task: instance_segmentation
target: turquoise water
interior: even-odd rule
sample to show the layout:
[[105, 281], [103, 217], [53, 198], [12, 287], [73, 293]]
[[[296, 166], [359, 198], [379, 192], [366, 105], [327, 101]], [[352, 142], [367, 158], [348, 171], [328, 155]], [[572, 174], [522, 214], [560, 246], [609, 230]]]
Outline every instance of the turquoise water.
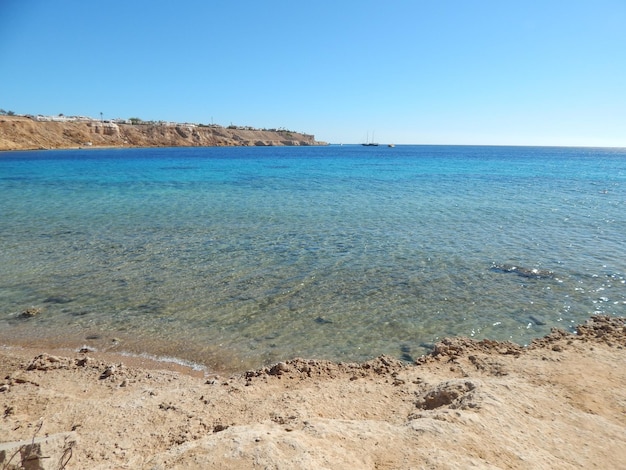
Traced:
[[[339, 360], [364, 360], [384, 353], [409, 360], [422, 354], [439, 338], [452, 335], [511, 340], [524, 344], [556, 327], [570, 329], [593, 314], [626, 315], [626, 149], [429, 146], [365, 147], [358, 146], [301, 147], [86, 150], [0, 153], [0, 342], [78, 346], [180, 358], [216, 368], [244, 369], [298, 356]], [[39, 315], [26, 319], [19, 314], [30, 306], [42, 309]]]

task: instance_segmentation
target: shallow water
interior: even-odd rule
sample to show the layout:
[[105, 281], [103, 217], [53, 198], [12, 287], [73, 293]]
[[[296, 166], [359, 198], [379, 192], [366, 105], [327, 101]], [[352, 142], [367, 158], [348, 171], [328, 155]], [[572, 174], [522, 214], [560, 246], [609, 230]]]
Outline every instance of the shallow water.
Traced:
[[[626, 149], [412, 146], [382, 147], [332, 146], [314, 147], [86, 150], [3, 153], [0, 157], [0, 341], [94, 347], [176, 357], [216, 367], [243, 369], [297, 356], [360, 361], [383, 353], [407, 359], [421, 355], [436, 339], [451, 335], [508, 339], [524, 344], [556, 327], [568, 329], [595, 313], [625, 315], [626, 307]], [[39, 315], [25, 320], [19, 313], [32, 306], [42, 309]]]

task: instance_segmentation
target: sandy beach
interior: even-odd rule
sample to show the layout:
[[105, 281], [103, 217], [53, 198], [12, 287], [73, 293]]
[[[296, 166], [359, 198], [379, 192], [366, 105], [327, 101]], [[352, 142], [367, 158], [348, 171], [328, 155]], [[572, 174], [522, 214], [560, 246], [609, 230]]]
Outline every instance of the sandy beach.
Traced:
[[385, 356], [361, 364], [339, 363], [298, 359], [231, 376], [209, 376], [186, 370], [165, 370], [160, 364], [134, 363], [128, 358], [101, 356], [92, 352], [55, 352], [3, 347], [0, 351], [0, 469], [29, 468], [104, 469], [263, 468], [346, 469], [533, 468], [626, 468], [626, 318], [594, 317], [572, 334], [558, 330], [524, 348], [511, 343], [454, 338], [438, 343], [433, 353], [410, 365]]

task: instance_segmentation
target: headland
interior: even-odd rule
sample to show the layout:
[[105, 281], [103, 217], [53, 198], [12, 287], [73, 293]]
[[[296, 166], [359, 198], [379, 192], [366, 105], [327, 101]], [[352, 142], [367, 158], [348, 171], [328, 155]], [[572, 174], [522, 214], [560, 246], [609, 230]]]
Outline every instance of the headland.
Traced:
[[60, 149], [110, 147], [128, 148], [133, 147], [197, 147], [220, 146], [296, 146], [327, 145], [317, 141], [313, 135], [281, 129], [258, 129], [250, 127], [232, 126], [225, 127], [214, 124], [206, 125], [189, 123], [147, 122], [136, 119], [128, 120], [98, 120], [86, 117], [75, 117], [15, 116], [1, 115], [0, 120], [0, 151], [15, 150]]

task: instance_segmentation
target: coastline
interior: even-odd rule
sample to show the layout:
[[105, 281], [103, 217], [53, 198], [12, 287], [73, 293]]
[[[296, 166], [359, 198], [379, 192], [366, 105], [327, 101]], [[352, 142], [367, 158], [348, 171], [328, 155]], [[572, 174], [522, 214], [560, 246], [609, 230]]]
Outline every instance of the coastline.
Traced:
[[296, 359], [229, 376], [212, 375], [175, 365], [106, 353], [0, 347], [0, 465], [15, 469], [31, 442], [49, 459], [39, 459], [43, 468], [347, 468], [524, 468], [618, 468], [626, 459], [623, 440], [626, 424], [626, 318], [593, 317], [573, 334], [556, 330], [525, 348], [511, 343], [453, 337], [437, 344], [433, 352], [410, 364], [383, 356], [358, 364]]
[[281, 129], [260, 129], [236, 126], [225, 127], [212, 125], [201, 125], [186, 123], [118, 123], [91, 119], [67, 120], [38, 120], [23, 116], [0, 116], [0, 151], [105, 148], [145, 148], [168, 147], [257, 146], [306, 146], [327, 145], [327, 143], [316, 141], [313, 135]]

